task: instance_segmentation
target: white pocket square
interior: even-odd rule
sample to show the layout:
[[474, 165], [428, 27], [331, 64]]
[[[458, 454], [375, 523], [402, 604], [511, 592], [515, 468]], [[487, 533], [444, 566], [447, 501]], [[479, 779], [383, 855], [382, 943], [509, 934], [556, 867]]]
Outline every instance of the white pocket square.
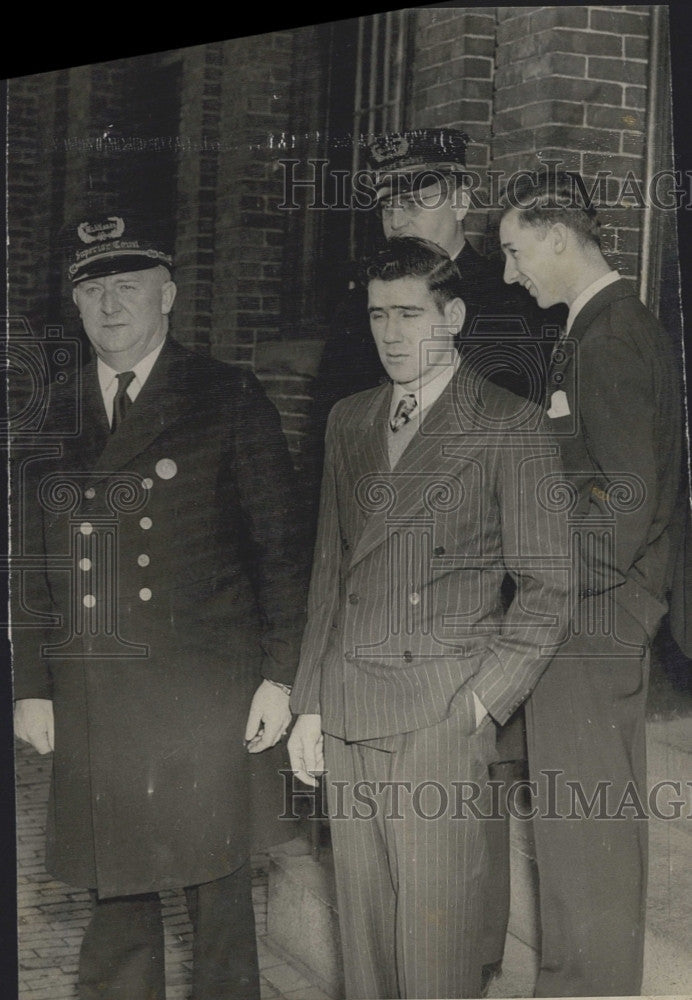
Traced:
[[547, 411], [548, 418], [557, 418], [570, 415], [570, 410], [568, 400], [564, 390], [557, 390], [551, 394], [551, 402], [550, 407]]

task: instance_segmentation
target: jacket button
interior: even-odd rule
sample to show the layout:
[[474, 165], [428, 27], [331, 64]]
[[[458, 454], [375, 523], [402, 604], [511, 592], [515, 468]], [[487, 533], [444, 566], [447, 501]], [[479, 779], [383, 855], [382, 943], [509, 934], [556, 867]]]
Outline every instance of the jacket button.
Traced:
[[139, 592], [139, 596], [142, 601], [149, 601], [152, 596], [152, 591], [148, 588], [141, 588]]
[[434, 555], [436, 556], [440, 556], [444, 555], [446, 550], [445, 550], [444, 546], [437, 546], [434, 550]]
[[148, 554], [142, 553], [137, 557], [137, 562], [140, 567], [144, 567], [148, 566], [150, 562], [150, 558]]
[[165, 480], [173, 478], [177, 473], [177, 464], [173, 459], [167, 458], [157, 461], [155, 468], [156, 474], [161, 478]]
[[84, 491], [84, 495], [86, 499], [94, 499], [96, 495], [96, 491], [93, 487], [89, 487]]
[[153, 485], [153, 480], [149, 477], [147, 477], [142, 480], [142, 487], [146, 490], [152, 489]]
[[79, 559], [79, 569], [85, 572], [89, 571], [92, 567], [92, 563], [90, 559], [86, 558]]
[[347, 651], [344, 655], [345, 660], [350, 661], [348, 662], [354, 661], [355, 657], [353, 653], [349, 651]]
[[83, 603], [85, 607], [89, 608], [93, 608], [96, 604], [96, 599], [94, 595], [88, 594], [83, 597]]
[[83, 522], [80, 526], [79, 530], [81, 534], [89, 536], [93, 531], [93, 527], [91, 523], [87, 522]]
[[359, 597], [357, 594], [353, 593], [348, 596], [348, 600], [350, 604], [355, 605], [359, 603]]
[[407, 650], [406, 650], [403, 655], [403, 659], [407, 662], [411, 662], [413, 658], [411, 651]]
[[139, 523], [141, 528], [144, 530], [147, 530], [151, 528], [153, 523], [152, 519], [146, 516], [141, 518]]

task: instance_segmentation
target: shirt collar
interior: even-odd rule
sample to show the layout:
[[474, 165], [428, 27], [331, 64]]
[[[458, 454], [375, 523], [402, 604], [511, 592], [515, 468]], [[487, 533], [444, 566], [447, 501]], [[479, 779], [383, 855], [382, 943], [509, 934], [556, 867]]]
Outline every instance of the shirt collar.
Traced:
[[566, 326], [566, 332], [570, 331], [577, 316], [589, 301], [604, 288], [618, 280], [621, 277], [617, 271], [612, 271], [597, 279], [579, 294], [572, 304], [569, 310]]
[[[135, 379], [132, 384], [138, 391], [143, 387], [165, 343], [165, 337], [162, 342], [130, 369], [135, 373]], [[102, 394], [106, 394], [113, 389], [118, 373], [98, 357], [97, 362], [97, 372]]]
[[454, 347], [455, 358], [453, 363], [441, 367], [438, 373], [429, 381], [422, 386], [417, 383], [394, 383], [390, 408], [390, 419], [392, 418], [401, 399], [405, 396], [411, 394], [415, 395], [418, 404], [413, 416], [419, 417], [423, 412], [431, 407], [439, 398], [444, 390], [451, 381], [459, 366], [460, 360], [458, 353]]

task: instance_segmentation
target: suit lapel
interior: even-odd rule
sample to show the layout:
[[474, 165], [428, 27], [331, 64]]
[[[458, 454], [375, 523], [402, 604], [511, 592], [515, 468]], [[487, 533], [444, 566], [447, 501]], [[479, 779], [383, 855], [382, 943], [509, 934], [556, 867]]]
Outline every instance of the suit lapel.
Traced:
[[445, 460], [444, 445], [453, 442], [458, 444], [459, 426], [453, 403], [458, 373], [438, 399], [423, 416], [421, 426], [406, 448], [394, 470], [389, 469], [386, 442], [386, 410], [382, 415], [382, 461], [378, 469], [373, 469], [373, 483], [380, 482], [386, 487], [383, 495], [388, 496], [391, 490], [391, 501], [364, 521], [362, 533], [354, 548], [351, 568], [386, 541], [389, 527], [396, 522], [409, 523], [417, 519], [426, 520], [431, 516], [426, 503], [429, 488], [433, 483], [443, 483], [454, 489], [453, 480], [459, 465], [459, 458], [455, 457], [451, 462]]
[[568, 340], [579, 342], [599, 314], [612, 303], [632, 296], [637, 297], [630, 280], [622, 279], [612, 282], [596, 294], [592, 299], [588, 301], [578, 314], [568, 335]]
[[578, 343], [582, 340], [586, 332], [600, 313], [612, 303], [636, 295], [630, 282], [625, 279], [621, 279], [608, 285], [589, 300], [577, 316], [566, 338], [556, 345], [550, 365], [548, 400], [549, 406], [554, 392], [563, 390], [571, 401], [576, 406], [573, 362]]
[[387, 451], [387, 423], [392, 391], [391, 384], [386, 384], [375, 393], [367, 405], [364, 413], [355, 426], [357, 436], [354, 445], [349, 444], [348, 448], [350, 473], [355, 483], [369, 474], [385, 472], [390, 467]]
[[95, 475], [123, 468], [130, 460], [143, 451], [168, 427], [183, 415], [188, 414], [197, 403], [195, 398], [184, 392], [181, 380], [176, 374], [183, 376], [180, 366], [182, 350], [173, 341], [168, 340], [155, 363], [145, 384], [129, 411], [126, 419], [114, 434], [109, 435], [103, 449], [92, 467]]

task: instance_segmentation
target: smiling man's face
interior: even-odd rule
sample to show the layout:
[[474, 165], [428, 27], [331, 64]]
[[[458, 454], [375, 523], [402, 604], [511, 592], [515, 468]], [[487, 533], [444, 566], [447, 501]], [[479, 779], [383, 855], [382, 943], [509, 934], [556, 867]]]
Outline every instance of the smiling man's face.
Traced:
[[371, 328], [383, 366], [392, 380], [399, 383], [427, 382], [439, 372], [441, 365], [449, 364], [450, 350], [454, 348], [455, 335], [464, 323], [464, 306], [459, 298], [452, 299], [441, 308], [429, 290], [424, 278], [409, 276], [387, 281], [373, 278], [368, 287], [368, 308]]
[[544, 227], [521, 224], [519, 210], [512, 208], [503, 217], [500, 224], [500, 240], [505, 259], [504, 281], [509, 284], [517, 283], [523, 286], [536, 300], [538, 305], [544, 309], [565, 301], [560, 274], [560, 260], [555, 250], [550, 227]]

